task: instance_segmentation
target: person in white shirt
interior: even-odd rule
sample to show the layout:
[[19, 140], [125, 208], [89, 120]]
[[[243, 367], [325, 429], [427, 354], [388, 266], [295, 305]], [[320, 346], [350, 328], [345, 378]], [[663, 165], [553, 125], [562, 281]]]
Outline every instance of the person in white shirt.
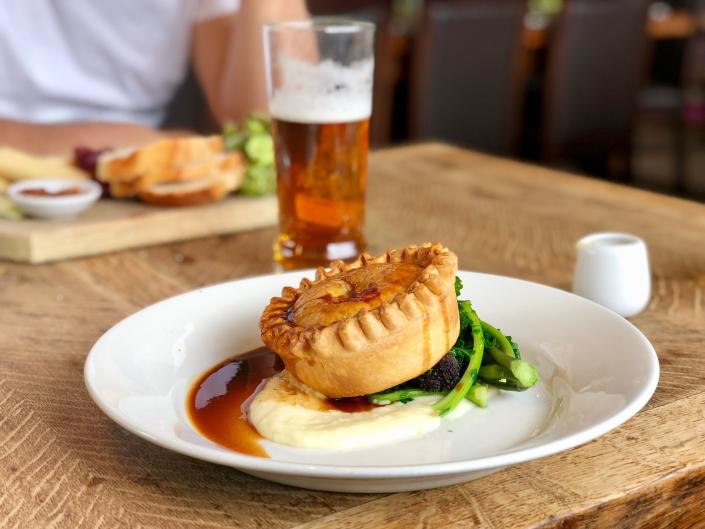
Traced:
[[220, 122], [241, 118], [250, 111], [266, 109], [266, 97], [261, 28], [264, 22], [308, 17], [305, 0], [4, 0], [0, 4], [0, 144], [40, 154], [65, 154], [78, 145], [101, 148], [140, 144], [175, 133], [158, 129], [169, 103], [191, 67], [195, 73], [213, 115]]

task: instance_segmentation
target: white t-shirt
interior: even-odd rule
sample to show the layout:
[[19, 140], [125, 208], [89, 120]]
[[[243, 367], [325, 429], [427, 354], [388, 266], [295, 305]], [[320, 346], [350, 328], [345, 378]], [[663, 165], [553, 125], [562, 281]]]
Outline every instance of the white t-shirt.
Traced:
[[234, 12], [239, 8], [239, 0], [0, 0], [0, 118], [37, 123], [60, 123], [84, 121], [128, 122], [156, 126], [163, 120], [167, 105], [188, 72], [191, 30], [194, 23]]

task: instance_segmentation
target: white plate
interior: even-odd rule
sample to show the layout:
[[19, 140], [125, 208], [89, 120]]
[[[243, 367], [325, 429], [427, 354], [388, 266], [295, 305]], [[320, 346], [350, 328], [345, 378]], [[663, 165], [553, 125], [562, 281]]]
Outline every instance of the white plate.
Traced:
[[192, 426], [186, 414], [186, 396], [197, 377], [222, 360], [260, 345], [258, 323], [262, 308], [284, 286], [297, 284], [303, 273], [294, 273], [257, 277], [213, 286], [168, 299], [140, 311], [111, 328], [93, 347], [85, 364], [85, 380], [90, 394], [104, 412], [123, 427], [160, 446], [201, 459], [233, 467], [250, 474], [281, 483], [314, 489], [353, 492], [387, 492], [430, 488], [466, 481], [517, 463], [550, 455], [588, 442], [622, 424], [646, 404], [657, 386], [659, 367], [655, 351], [643, 334], [625, 319], [595, 303], [560, 290], [511, 278], [460, 271], [464, 286], [463, 297], [471, 299], [480, 317], [502, 328], [520, 344], [524, 357], [536, 365], [543, 380], [528, 392], [492, 394], [488, 408], [472, 410], [422, 438], [393, 445], [352, 451], [324, 451], [296, 449], [263, 441], [270, 459], [248, 456], [226, 449], [202, 437]]

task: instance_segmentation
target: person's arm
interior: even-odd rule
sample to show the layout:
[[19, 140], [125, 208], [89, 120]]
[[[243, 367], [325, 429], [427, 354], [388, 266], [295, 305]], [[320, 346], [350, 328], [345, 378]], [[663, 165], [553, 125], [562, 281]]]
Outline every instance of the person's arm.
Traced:
[[0, 145], [19, 149], [32, 154], [41, 155], [70, 155], [76, 146], [85, 146], [97, 149], [109, 147], [113, 148], [145, 144], [161, 138], [188, 135], [186, 131], [160, 131], [138, 125], [122, 123], [77, 123], [50, 125], [36, 124], [0, 119]]
[[242, 0], [240, 9], [234, 16], [217, 18], [196, 24], [193, 31], [193, 62], [196, 74], [205, 93], [211, 110], [218, 121], [222, 124], [229, 119], [240, 119], [253, 110], [267, 110], [262, 28], [263, 23], [287, 20], [301, 20], [309, 17], [304, 0]]

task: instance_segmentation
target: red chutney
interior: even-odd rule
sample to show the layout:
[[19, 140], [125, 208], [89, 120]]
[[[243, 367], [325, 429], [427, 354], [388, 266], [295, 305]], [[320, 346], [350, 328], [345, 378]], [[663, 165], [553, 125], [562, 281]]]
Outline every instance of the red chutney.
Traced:
[[[211, 368], [196, 381], [189, 393], [187, 401], [188, 414], [197, 431], [210, 440], [225, 447], [247, 455], [262, 457], [269, 457], [260, 442], [263, 438], [248, 421], [245, 406], [260, 384], [283, 369], [282, 361], [271, 351], [265, 347], [261, 347], [234, 358], [229, 359]], [[326, 409], [350, 413], [367, 411], [375, 407], [364, 396], [340, 399], [326, 399]]]
[[20, 191], [20, 195], [42, 197], [50, 197], [71, 196], [81, 194], [86, 191], [80, 187], [74, 186], [55, 191], [51, 191], [44, 188], [27, 188]]

